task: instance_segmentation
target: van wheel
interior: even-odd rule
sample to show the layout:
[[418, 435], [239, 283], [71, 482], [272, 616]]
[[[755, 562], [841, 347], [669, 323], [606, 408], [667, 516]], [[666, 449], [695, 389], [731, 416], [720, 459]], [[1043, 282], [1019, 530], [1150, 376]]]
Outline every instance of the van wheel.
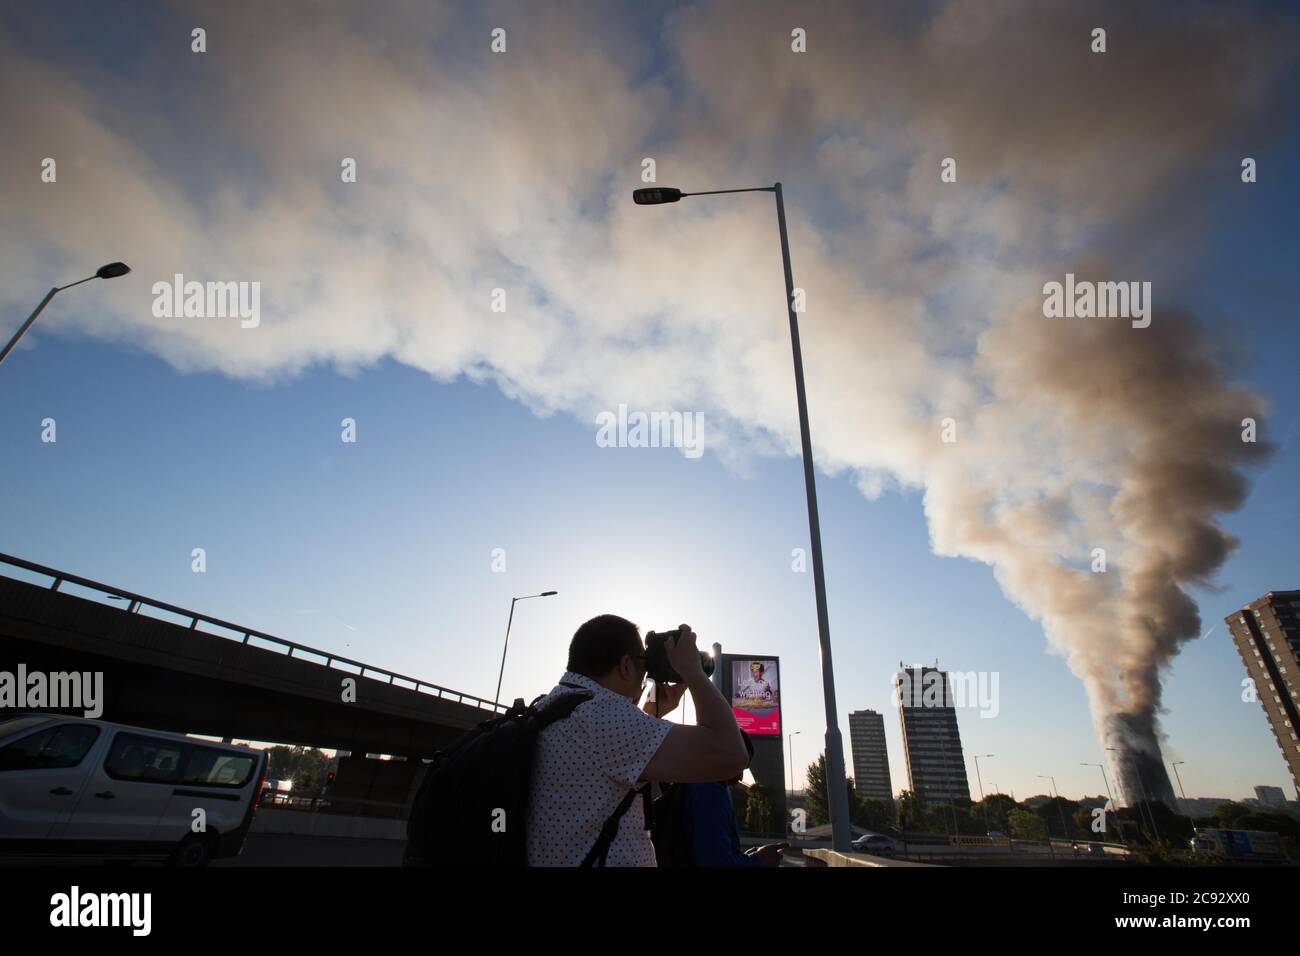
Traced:
[[167, 862], [169, 866], [192, 868], [207, 866], [213, 856], [213, 841], [209, 836], [201, 834], [191, 834], [182, 840]]

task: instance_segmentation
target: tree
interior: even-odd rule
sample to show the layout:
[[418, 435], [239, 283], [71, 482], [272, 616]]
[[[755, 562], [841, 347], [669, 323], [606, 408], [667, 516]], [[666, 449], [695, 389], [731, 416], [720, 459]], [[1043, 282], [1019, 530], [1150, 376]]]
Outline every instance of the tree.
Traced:
[[1020, 839], [1042, 841], [1047, 839], [1048, 830], [1043, 820], [1038, 814], [1023, 809], [1017, 806], [1010, 809], [1008, 816], [1011, 836]]
[[292, 781], [294, 793], [317, 795], [323, 785], [331, 759], [318, 749], [299, 746], [292, 747], [280, 745], [269, 749], [268, 777]]
[[[808, 826], [820, 826], [830, 822], [827, 794], [825, 753], [823, 752], [807, 769], [807, 788], [805, 792], [805, 806]], [[851, 823], [861, 826], [858, 820], [861, 811], [856, 810], [858, 802], [853, 777], [846, 779], [846, 786]]]
[[807, 786], [805, 792], [805, 808], [807, 815], [807, 823], [810, 827], [823, 825], [830, 822], [827, 799], [825, 756], [824, 751], [807, 769]]
[[970, 800], [964, 799], [958, 799], [949, 803], [949, 820], [955, 818], [958, 833], [969, 835], [982, 835], [986, 833], [986, 824], [983, 809]]
[[898, 825], [902, 831], [916, 831], [925, 829], [925, 815], [926, 807], [924, 799], [910, 790], [905, 790], [900, 793], [897, 808]]
[[748, 803], [752, 788], [740, 783], [728, 787], [728, 793], [732, 803], [734, 814], [739, 825], [745, 828], [748, 817]]
[[1285, 837], [1300, 839], [1300, 822], [1286, 814], [1272, 811], [1262, 810], [1249, 813], [1241, 818], [1238, 822], [1241, 829], [1275, 832]]
[[1016, 802], [1006, 794], [997, 793], [988, 795], [983, 802], [983, 808], [987, 808], [988, 829], [1009, 835], [1009, 811], [1016, 806]]
[[1088, 840], [1101, 840], [1106, 838], [1105, 832], [1095, 832], [1092, 828], [1094, 818], [1092, 809], [1080, 805], [1071, 818], [1071, 823], [1078, 833], [1088, 834]]
[[891, 804], [887, 801], [859, 796], [857, 792], [854, 778], [848, 777], [848, 793], [851, 823], [855, 826], [868, 830], [879, 831], [890, 827], [893, 823], [894, 812]]
[[1186, 847], [1195, 833], [1191, 818], [1180, 814], [1171, 809], [1162, 801], [1153, 801], [1148, 804], [1149, 811], [1158, 829], [1159, 836], [1162, 840], [1172, 842], [1177, 846]]
[[1242, 804], [1232, 803], [1221, 803], [1215, 807], [1213, 816], [1217, 822], [1216, 827], [1230, 829], [1241, 829], [1240, 823], [1242, 819], [1250, 814], [1250, 809]]
[[[1078, 803], [1059, 796], [1055, 796], [1040, 804], [1035, 811], [1045, 825], [1048, 833], [1069, 840], [1075, 835], [1070, 824], [1070, 819], [1079, 808]], [[1064, 825], [1065, 833], [1060, 832]]]
[[776, 808], [767, 789], [761, 785], [756, 784], [748, 789], [746, 805], [745, 828], [747, 832], [765, 835], [779, 835], [780, 829]]
[[847, 791], [850, 819], [851, 825], [865, 828], [864, 815], [864, 809], [862, 805], [862, 799], [857, 795], [855, 779], [850, 776], [847, 780]]
[[952, 835], [954, 828], [953, 808], [946, 800], [927, 805], [924, 814], [924, 831]]
[[858, 805], [859, 815], [854, 819], [854, 823], [868, 830], [880, 832], [890, 828], [894, 822], [894, 809], [889, 801], [872, 798], [859, 798]]

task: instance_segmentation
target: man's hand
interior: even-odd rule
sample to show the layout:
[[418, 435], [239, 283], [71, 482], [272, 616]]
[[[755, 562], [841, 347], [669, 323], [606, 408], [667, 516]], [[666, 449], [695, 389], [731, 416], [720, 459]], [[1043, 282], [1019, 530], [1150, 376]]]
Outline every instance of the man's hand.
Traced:
[[647, 713], [657, 717], [663, 717], [672, 712], [679, 704], [687, 689], [686, 684], [672, 684], [655, 682], [655, 701], [647, 701], [642, 709]]
[[789, 843], [781, 843], [762, 846], [752, 851], [751, 855], [758, 858], [762, 866], [767, 867], [779, 866], [784, 851], [789, 848]]
[[667, 658], [672, 667], [682, 679], [683, 684], [688, 684], [694, 679], [707, 679], [704, 673], [699, 650], [696, 644], [697, 637], [687, 624], [681, 624], [677, 636], [667, 641]]

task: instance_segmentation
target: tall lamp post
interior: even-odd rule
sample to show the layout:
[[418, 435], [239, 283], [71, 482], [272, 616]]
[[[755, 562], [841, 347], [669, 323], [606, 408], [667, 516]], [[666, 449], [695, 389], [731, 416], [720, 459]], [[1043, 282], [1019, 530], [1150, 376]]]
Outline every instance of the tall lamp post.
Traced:
[[1185, 763], [1185, 761], [1176, 761], [1172, 763], [1176, 779], [1178, 783], [1181, 796], [1184, 802], [1186, 802], [1185, 790], [1182, 785], [1180, 776], [1177, 770], [1178, 766]]
[[634, 202], [640, 205], [675, 203], [689, 196], [758, 192], [771, 192], [775, 198], [786, 288], [786, 303], [790, 329], [811, 544], [827, 729], [826, 736], [828, 806], [831, 819], [833, 848], [840, 852], [851, 852], [851, 834], [842, 741], [836, 703], [820, 530], [816, 495], [814, 466], [808, 418], [801, 348], [794, 302], [794, 289], [782, 189], [782, 184], [778, 182], [769, 187], [715, 190], [692, 193], [669, 187], [637, 188], [633, 193]]
[[1116, 830], [1119, 835], [1121, 842], [1125, 842], [1122, 828], [1122, 821], [1119, 815], [1118, 808], [1115, 802], [1109, 786], [1108, 777], [1105, 771], [1104, 764], [1096, 764], [1081, 762], [1082, 766], [1095, 766], [1101, 770], [1112, 812], [1115, 814], [1116, 824]]
[[1070, 842], [1070, 837], [1063, 811], [1063, 809], [1055, 783], [1054, 776], [1048, 775], [1037, 775], [1038, 777], [1050, 780], [1052, 785], [1053, 798], [1057, 803], [1059, 813], [1063, 828], [1063, 839]]
[[982, 780], [979, 767], [979, 761], [981, 757], [986, 758], [991, 758], [997, 755], [993, 754], [985, 754], [981, 755], [974, 755], [975, 766], [977, 773], [977, 782], [979, 786], [981, 798], [981, 802], [984, 806], [986, 821], [986, 836], [991, 830], [987, 805], [982, 785]]
[[50, 290], [24, 323], [12, 337], [0, 353], [1, 364], [36, 320], [46, 306], [57, 293], [95, 278], [108, 279], [121, 276], [130, 272], [129, 266], [121, 262], [113, 262], [100, 267], [94, 275], [61, 287], [55, 287]]
[[[793, 763], [793, 736], [799, 735], [802, 731], [795, 731], [787, 736], [789, 756], [790, 775], [789, 802], [792, 803], [794, 794]], [[790, 825], [787, 812], [787, 828]]]
[[510, 611], [505, 638], [505, 642], [496, 693], [494, 700], [494, 705], [499, 704], [499, 696], [508, 646], [509, 637], [515, 604], [521, 600], [552, 596], [559, 593], [553, 590], [536, 594], [516, 597], [512, 598]]

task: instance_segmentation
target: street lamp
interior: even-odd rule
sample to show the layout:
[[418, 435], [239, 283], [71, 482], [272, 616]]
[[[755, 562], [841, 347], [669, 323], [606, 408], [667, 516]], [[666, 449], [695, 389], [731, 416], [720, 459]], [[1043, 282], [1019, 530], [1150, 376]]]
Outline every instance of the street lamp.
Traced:
[[1180, 776], [1177, 770], [1178, 766], [1185, 763], [1185, 761], [1177, 761], [1172, 763], [1172, 766], [1174, 770], [1175, 776], [1179, 786], [1180, 793], [1184, 802], [1187, 800]]
[[1122, 821], [1119, 815], [1119, 808], [1115, 802], [1109, 786], [1108, 778], [1105, 769], [1104, 764], [1099, 763], [1095, 764], [1091, 763], [1081, 762], [1081, 766], [1094, 766], [1101, 770], [1111, 808], [1116, 820], [1116, 830], [1119, 835], [1121, 842], [1125, 842], [1122, 827]]
[[0, 353], [0, 364], [5, 359], [55, 295], [59, 292], [95, 278], [106, 279], [114, 278], [130, 273], [130, 268], [123, 262], [112, 262], [100, 267], [94, 275], [61, 287], [55, 287], [50, 290], [25, 322], [13, 336]]
[[1064, 815], [1062, 806], [1053, 776], [1049, 775], [1037, 775], [1038, 777], [1050, 780], [1052, 785], [1053, 798], [1057, 803], [1063, 828], [1063, 839], [1067, 841], [1071, 840]]
[[499, 703], [499, 696], [503, 674], [513, 613], [516, 602], [527, 599], [552, 596], [559, 593], [553, 590], [531, 595], [521, 596], [512, 598], [511, 606], [503, 650], [503, 654], [496, 693], [494, 700], [494, 706]]
[[770, 187], [716, 190], [689, 193], [670, 187], [641, 188], [633, 191], [634, 203], [641, 205], [673, 204], [688, 196], [759, 192], [773, 192], [775, 199], [786, 289], [786, 302], [791, 338], [812, 555], [826, 719], [826, 772], [833, 847], [838, 852], [851, 852], [851, 834], [842, 741], [836, 703], [820, 530], [816, 495], [814, 466], [808, 418], [801, 348], [794, 302], [794, 289], [782, 189], [782, 184], [778, 182]]
[[997, 755], [992, 754], [984, 754], [982, 755], [974, 755], [975, 766], [977, 773], [977, 782], [979, 786], [981, 798], [981, 802], [984, 806], [986, 821], [986, 834], [992, 829], [989, 820], [988, 809], [982, 785], [982, 780], [979, 767], [979, 761], [981, 757], [986, 758], [991, 758]]
[[794, 804], [794, 739], [804, 731], [798, 730], [785, 737], [785, 743], [789, 743], [790, 761], [790, 803]]
[[790, 820], [790, 804], [794, 804], [794, 739], [804, 731], [798, 730], [784, 738], [789, 745], [790, 759], [790, 795], [785, 808], [785, 829], [794, 832]]

